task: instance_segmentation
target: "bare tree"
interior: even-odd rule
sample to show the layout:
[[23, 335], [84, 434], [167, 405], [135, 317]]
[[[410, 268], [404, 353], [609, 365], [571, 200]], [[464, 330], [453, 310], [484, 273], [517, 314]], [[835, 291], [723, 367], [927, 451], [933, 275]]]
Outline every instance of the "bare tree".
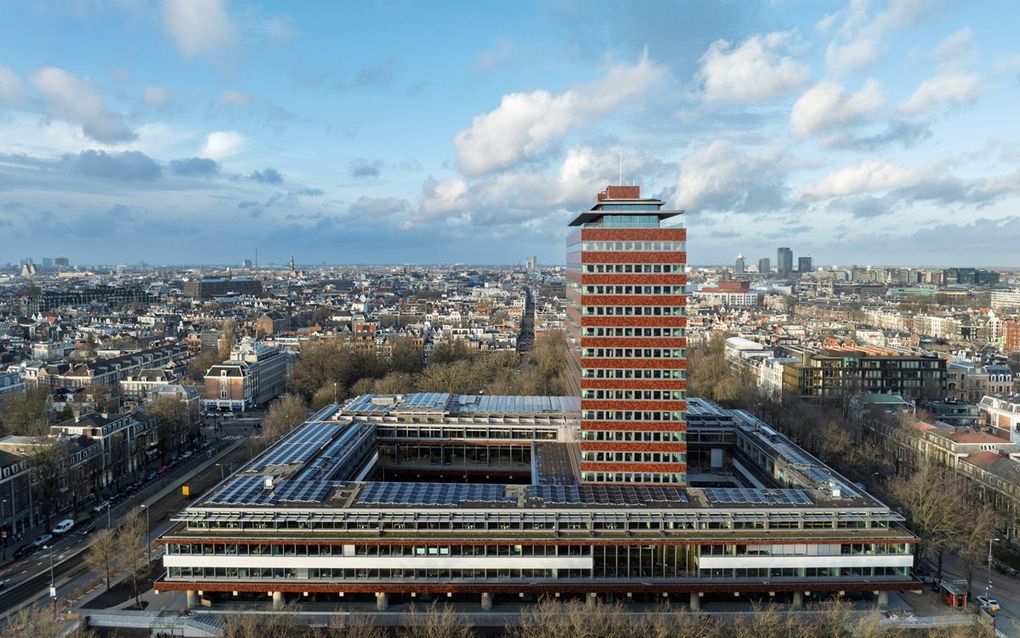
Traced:
[[958, 542], [957, 536], [962, 526], [961, 515], [964, 510], [964, 497], [952, 483], [945, 468], [923, 463], [917, 472], [906, 478], [894, 478], [889, 485], [889, 491], [892, 497], [901, 504], [911, 525], [921, 538], [917, 554], [918, 561], [927, 549], [934, 550], [937, 556], [937, 579], [941, 581], [945, 552]]
[[412, 606], [410, 610], [402, 619], [402, 626], [398, 633], [401, 638], [473, 638], [475, 633], [471, 625], [458, 617], [451, 606], [439, 603], [434, 601], [423, 609], [417, 606]]
[[85, 558], [86, 563], [90, 568], [103, 573], [107, 592], [110, 588], [113, 576], [117, 573], [118, 562], [121, 557], [121, 547], [113, 529], [109, 528], [104, 528], [97, 531], [90, 543]]
[[149, 573], [149, 566], [147, 556], [146, 520], [137, 509], [131, 509], [126, 516], [117, 534], [117, 543], [120, 549], [120, 559], [119, 570], [125, 572], [131, 581], [137, 608], [140, 608], [140, 587], [143, 580]]
[[237, 335], [237, 325], [234, 319], [228, 318], [223, 321], [221, 328], [221, 336], [218, 343], [218, 353], [221, 361], [229, 358]]
[[267, 443], [288, 433], [303, 422], [308, 415], [308, 411], [300, 397], [292, 394], [286, 394], [271, 405], [266, 416], [263, 420], [262, 425], [263, 441]]

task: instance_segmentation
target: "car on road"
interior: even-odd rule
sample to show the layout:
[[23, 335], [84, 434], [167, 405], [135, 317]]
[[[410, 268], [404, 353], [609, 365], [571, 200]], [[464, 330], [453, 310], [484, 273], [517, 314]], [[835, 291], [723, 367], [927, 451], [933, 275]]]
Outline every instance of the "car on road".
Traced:
[[193, 456], [193, 452], [189, 450], [184, 452], [181, 457], [182, 459], [186, 460], [192, 457]]
[[5, 586], [6, 588], [7, 581], [4, 579], [0, 578], [0, 589], [3, 589]]
[[57, 525], [52, 529], [53, 535], [59, 535], [69, 532], [74, 526], [76, 522], [72, 519], [64, 519], [57, 523]]
[[13, 553], [13, 559], [19, 559], [29, 555], [33, 553], [38, 548], [31, 543], [22, 546], [16, 549]]
[[41, 548], [49, 543], [53, 538], [53, 534], [44, 534], [34, 540], [31, 544], [35, 549]]
[[80, 529], [77, 533], [79, 537], [84, 538], [93, 533], [96, 529], [96, 523], [92, 523]]
[[999, 611], [1000, 606], [997, 599], [982, 595], [976, 598], [979, 608], [993, 614]]
[[153, 480], [157, 477], [157, 473], [154, 471], [150, 471], [146, 474], [145, 479], [149, 481]]
[[96, 514], [101, 513], [110, 507], [110, 500], [103, 500], [91, 509]]

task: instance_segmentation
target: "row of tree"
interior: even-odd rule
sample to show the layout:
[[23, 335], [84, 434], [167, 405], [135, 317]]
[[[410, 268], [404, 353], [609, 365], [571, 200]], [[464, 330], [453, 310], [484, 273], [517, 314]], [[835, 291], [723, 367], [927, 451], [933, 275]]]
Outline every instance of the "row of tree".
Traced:
[[509, 394], [514, 395], [561, 394], [565, 392], [564, 371], [566, 348], [564, 337], [560, 331], [541, 336], [526, 355], [508, 351], [482, 352], [471, 349], [462, 341], [442, 342], [431, 351], [427, 367], [423, 363], [421, 347], [408, 338], [397, 338], [392, 345], [390, 357], [383, 357], [372, 348], [364, 349], [341, 339], [328, 339], [306, 346], [291, 371], [291, 388], [315, 409], [332, 402], [367, 393], [392, 394], [422, 391], [431, 392]]
[[[689, 612], [683, 607], [662, 607], [642, 612], [634, 611], [619, 603], [563, 602], [547, 599], [524, 609], [502, 629], [501, 635], [511, 638], [678, 638], [848, 638], [991, 638], [993, 631], [978, 622], [964, 626], [923, 631], [890, 628], [880, 612], [855, 612], [847, 602], [838, 601], [821, 606], [808, 613], [791, 612], [775, 607], [757, 608], [752, 613], [722, 617]], [[397, 627], [377, 627], [371, 616], [363, 614], [338, 615], [326, 628], [307, 628], [289, 609], [278, 615], [237, 614], [228, 618], [224, 635], [228, 638], [289, 638], [295, 636], [361, 638], [468, 638], [497, 635], [497, 631], [478, 629], [468, 624], [470, 615], [457, 613], [448, 605], [431, 604], [425, 607], [415, 607], [403, 617]]]

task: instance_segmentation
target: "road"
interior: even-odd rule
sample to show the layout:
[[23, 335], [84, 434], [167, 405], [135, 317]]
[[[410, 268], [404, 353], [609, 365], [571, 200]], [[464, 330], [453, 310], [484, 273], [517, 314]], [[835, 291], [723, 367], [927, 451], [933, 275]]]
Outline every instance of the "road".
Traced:
[[[1012, 577], [991, 570], [991, 585], [988, 590], [990, 596], [997, 599], [1001, 607], [996, 619], [996, 628], [1004, 634], [1013, 638], [1020, 638], [1020, 581]], [[944, 561], [944, 573], [943, 578], [947, 580], [965, 580], [967, 574], [965, 564], [955, 555], [946, 554]], [[985, 594], [988, 577], [988, 570], [983, 568], [974, 571], [972, 586], [974, 597]]]
[[[182, 509], [186, 503], [179, 486], [187, 483], [194, 498], [220, 481], [224, 466], [241, 463], [246, 457], [247, 448], [243, 445], [217, 459], [217, 455], [239, 440], [230, 436], [215, 443], [212, 458], [204, 452], [151, 483], [134, 495], [114, 506], [109, 518], [117, 525], [129, 510], [145, 503], [150, 509], [150, 538], [154, 540], [173, 525], [168, 516]], [[47, 598], [50, 582], [50, 553], [40, 549], [36, 554], [13, 563], [0, 571], [0, 577], [8, 582], [0, 594], [0, 619], [28, 603], [37, 605]], [[53, 576], [58, 588], [58, 599], [63, 599], [96, 575], [89, 572], [82, 559], [88, 540], [73, 531], [53, 544]], [[171, 487], [167, 493], [156, 500], [152, 500], [156, 494]], [[97, 522], [105, 524], [106, 514], [98, 516]], [[89, 524], [85, 520], [78, 525]]]

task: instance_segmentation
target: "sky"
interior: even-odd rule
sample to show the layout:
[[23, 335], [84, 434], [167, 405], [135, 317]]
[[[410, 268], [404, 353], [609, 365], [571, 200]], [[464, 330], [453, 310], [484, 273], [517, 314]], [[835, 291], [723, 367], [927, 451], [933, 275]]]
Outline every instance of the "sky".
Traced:
[[1020, 266], [1020, 5], [1009, 0], [976, 2], [942, 0], [744, 1], [559, 0], [502, 2], [394, 1], [258, 2], [251, 0], [0, 0], [0, 263], [67, 255], [74, 263], [233, 264], [258, 253], [260, 263], [338, 264], [421, 263], [514, 264], [533, 254], [544, 264], [563, 264], [568, 221], [607, 185], [623, 181], [684, 211], [690, 263], [731, 263], [740, 252], [752, 263], [784, 246], [828, 264]]

